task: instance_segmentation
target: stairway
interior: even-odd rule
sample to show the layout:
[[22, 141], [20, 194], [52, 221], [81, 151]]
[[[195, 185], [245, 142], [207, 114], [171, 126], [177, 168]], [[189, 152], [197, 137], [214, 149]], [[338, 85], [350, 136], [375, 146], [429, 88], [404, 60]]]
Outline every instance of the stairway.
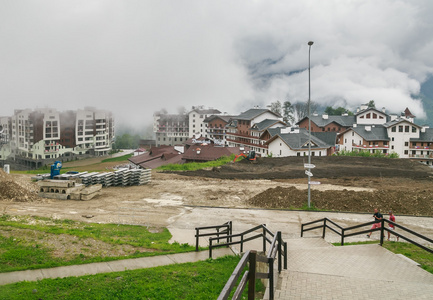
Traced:
[[386, 296], [386, 298], [403, 299], [432, 299], [433, 291], [433, 274], [429, 273], [418, 267], [415, 263], [394, 254], [377, 244], [346, 246], [333, 246], [321, 238], [297, 238], [293, 239], [286, 239], [288, 247], [288, 269], [281, 271], [275, 293], [275, 299], [371, 299]]

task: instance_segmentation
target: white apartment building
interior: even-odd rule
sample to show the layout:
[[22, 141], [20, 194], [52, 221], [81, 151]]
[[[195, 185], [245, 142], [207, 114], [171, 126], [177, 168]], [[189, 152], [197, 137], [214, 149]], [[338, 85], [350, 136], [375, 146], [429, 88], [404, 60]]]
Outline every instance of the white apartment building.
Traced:
[[206, 132], [207, 124], [204, 120], [208, 117], [212, 115], [220, 115], [221, 113], [219, 110], [211, 108], [206, 109], [202, 106], [196, 107], [193, 106], [191, 111], [188, 113], [189, 129], [189, 138], [195, 137], [197, 138], [201, 136], [208, 137]]
[[21, 110], [16, 110], [14, 114], [10, 119], [10, 140], [8, 144], [10, 151], [8, 154], [3, 149], [1, 154], [7, 158], [36, 167], [40, 166], [43, 160], [67, 159], [71, 156], [87, 154], [92, 155], [106, 155], [111, 149], [111, 144], [114, 137], [114, 120], [111, 112], [89, 108], [83, 110], [60, 112], [54, 109], [45, 108], [34, 110], [27, 109]]

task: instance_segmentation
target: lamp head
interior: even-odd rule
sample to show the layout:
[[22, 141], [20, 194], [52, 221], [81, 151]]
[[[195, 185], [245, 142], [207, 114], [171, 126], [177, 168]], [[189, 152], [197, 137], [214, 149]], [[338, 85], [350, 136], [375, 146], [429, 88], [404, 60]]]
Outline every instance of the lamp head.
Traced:
[[308, 44], [309, 46], [313, 45], [314, 42], [313, 41], [309, 41]]

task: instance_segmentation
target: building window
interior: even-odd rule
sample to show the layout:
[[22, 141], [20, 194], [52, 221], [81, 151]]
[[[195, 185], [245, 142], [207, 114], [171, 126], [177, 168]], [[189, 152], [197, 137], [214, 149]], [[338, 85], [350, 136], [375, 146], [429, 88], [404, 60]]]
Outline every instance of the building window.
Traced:
[[409, 132], [409, 126], [405, 126], [405, 132]]
[[415, 155], [416, 154], [416, 150], [412, 150], [412, 154]]
[[394, 141], [394, 137], [392, 137], [392, 141]]
[[396, 126], [393, 126], [391, 130], [392, 132], [396, 132]]
[[399, 127], [399, 132], [403, 132], [403, 126], [401, 124]]

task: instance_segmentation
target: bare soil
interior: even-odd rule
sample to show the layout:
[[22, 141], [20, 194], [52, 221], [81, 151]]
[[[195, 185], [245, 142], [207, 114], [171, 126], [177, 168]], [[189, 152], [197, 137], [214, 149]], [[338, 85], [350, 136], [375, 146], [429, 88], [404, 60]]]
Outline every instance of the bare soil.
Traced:
[[[260, 158], [255, 164], [245, 160], [209, 170], [169, 173], [152, 172], [152, 183], [141, 186], [117, 187], [104, 188], [99, 196], [89, 201], [62, 200], [44, 199], [37, 196], [38, 186], [25, 175], [8, 175], [0, 171], [0, 212], [12, 215], [30, 215], [90, 222], [141, 224], [150, 228], [167, 227], [178, 217], [187, 212], [189, 206], [244, 208], [299, 209], [307, 204], [307, 178], [304, 167], [308, 158], [300, 157], [288, 158]], [[433, 169], [415, 162], [403, 159], [389, 159], [346, 157], [313, 157], [312, 162], [317, 166], [312, 170], [313, 180], [321, 184], [311, 184], [311, 199], [313, 207], [322, 210], [371, 213], [375, 207], [386, 213], [390, 208], [398, 215], [433, 216]], [[93, 240], [74, 241], [65, 236], [39, 235], [35, 233], [28, 233], [28, 239], [33, 236], [53, 248], [59, 257], [67, 257], [74, 254], [81, 249], [93, 249], [93, 255], [101, 255], [112, 256], [147, 250], [124, 247], [117, 249]], [[2, 228], [0, 235], [7, 236], [12, 233], [8, 228]]]

